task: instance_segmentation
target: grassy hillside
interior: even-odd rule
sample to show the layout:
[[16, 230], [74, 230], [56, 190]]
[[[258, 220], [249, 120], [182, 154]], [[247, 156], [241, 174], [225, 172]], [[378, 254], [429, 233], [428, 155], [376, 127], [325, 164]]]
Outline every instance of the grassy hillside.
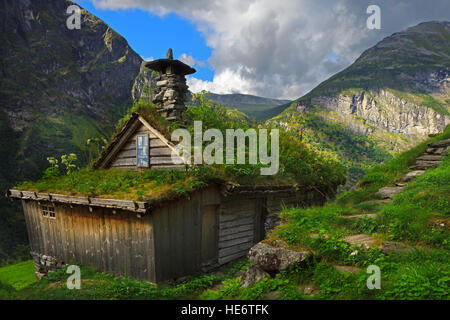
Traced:
[[[244, 185], [276, 185], [306, 187], [313, 186], [320, 189], [327, 194], [330, 198], [334, 196], [335, 189], [339, 185], [345, 183], [345, 175], [343, 166], [331, 155], [318, 149], [313, 146], [304, 144], [281, 131], [280, 136], [279, 169], [276, 174], [267, 176], [259, 174], [262, 164], [224, 164], [217, 164], [191, 167], [184, 171], [148, 170], [141, 171], [114, 169], [99, 170], [85, 169], [66, 175], [57, 174], [32, 182], [24, 182], [16, 187], [21, 190], [59, 193], [78, 196], [94, 196], [110, 198], [142, 200], [153, 202], [189, 195], [192, 191], [214, 182], [224, 182], [229, 181]], [[194, 127], [193, 120], [202, 120], [203, 130], [214, 128], [221, 130], [225, 136], [225, 130], [232, 128], [246, 130], [251, 127], [247, 117], [241, 113], [211, 101], [201, 94], [196, 94], [197, 104], [189, 107], [186, 115], [187, 129], [193, 133]], [[131, 110], [138, 112], [162, 132], [169, 136], [171, 131], [169, 126], [174, 125], [169, 123], [158, 114], [154, 105], [146, 103], [139, 103]], [[118, 123], [122, 123], [131, 115], [128, 115]], [[226, 155], [226, 149], [223, 153], [224, 160]]]
[[448, 39], [450, 39], [450, 24], [446, 22], [427, 22], [394, 34], [365, 51], [352, 65], [323, 82], [307, 94], [295, 101], [279, 115], [269, 120], [296, 133], [300, 127], [304, 133], [304, 140], [336, 153], [349, 169], [349, 182], [347, 186], [351, 187], [364, 173], [370, 167], [380, 162], [387, 161], [400, 152], [408, 149], [425, 139], [427, 134], [442, 131], [450, 121], [450, 94], [445, 80], [450, 73], [450, 50]]
[[[53, 272], [37, 283], [30, 278], [34, 271], [31, 262], [0, 268], [0, 298], [9, 299], [449, 299], [450, 285], [450, 228], [449, 212], [450, 204], [450, 154], [446, 155], [440, 166], [429, 170], [408, 184], [403, 192], [395, 196], [392, 202], [379, 201], [375, 192], [381, 187], [392, 185], [409, 170], [408, 168], [427, 147], [427, 143], [450, 138], [450, 126], [445, 132], [403, 153], [391, 161], [371, 169], [359, 183], [359, 189], [344, 193], [324, 206], [303, 209], [297, 208], [285, 208], [281, 214], [282, 222], [264, 241], [268, 243], [281, 242], [284, 247], [295, 250], [309, 250], [313, 252], [313, 261], [302, 267], [295, 265], [271, 278], [266, 278], [245, 289], [241, 287], [240, 282], [243, 272], [251, 263], [245, 258], [233, 262], [210, 274], [196, 275], [184, 281], [157, 286], [125, 277], [120, 278], [98, 272], [90, 268], [82, 268], [82, 290], [68, 290], [64, 283], [68, 276], [64, 270]], [[344, 241], [345, 236], [360, 233], [370, 235], [375, 241], [375, 245], [367, 249], [353, 246]], [[366, 283], [368, 276], [366, 270], [369, 265], [377, 265], [381, 271], [381, 290], [368, 290]], [[387, 254], [378, 248], [382, 241], [394, 241], [403, 245], [404, 250]], [[347, 218], [356, 215], [367, 215], [352, 219]]]

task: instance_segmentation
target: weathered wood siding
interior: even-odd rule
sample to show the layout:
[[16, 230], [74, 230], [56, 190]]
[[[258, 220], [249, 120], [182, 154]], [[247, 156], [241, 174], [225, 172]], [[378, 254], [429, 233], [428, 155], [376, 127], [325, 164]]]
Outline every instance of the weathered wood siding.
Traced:
[[111, 167], [130, 169], [136, 169], [137, 165], [136, 140], [139, 134], [147, 134], [149, 138], [149, 152], [150, 168], [162, 169], [175, 168], [180, 168], [184, 165], [174, 165], [171, 158], [171, 149], [160, 139], [154, 134], [142, 123], [127, 140], [114, 157], [114, 158], [111, 162]]
[[240, 257], [245, 256], [250, 248], [254, 245], [255, 229], [256, 223], [255, 218], [257, 206], [256, 205], [257, 202], [255, 198], [251, 199], [242, 195], [224, 198], [221, 204], [219, 222], [219, 250], [218, 254], [219, 258], [219, 264], [223, 264]]
[[193, 193], [189, 199], [184, 199], [170, 202], [156, 209], [151, 213], [155, 240], [155, 256], [156, 278], [158, 282], [167, 280], [174, 279], [199, 272], [202, 268], [202, 208], [205, 206], [220, 204], [220, 195], [217, 187], [212, 186]]
[[118, 210], [114, 215], [111, 209], [96, 208], [92, 213], [86, 206], [80, 206], [54, 205], [56, 217], [55, 219], [43, 217], [41, 211], [41, 205], [36, 201], [22, 200], [29, 236], [31, 251], [51, 256], [60, 259], [66, 263], [81, 263], [82, 265], [96, 267], [101, 271], [121, 275], [126, 274], [139, 279], [155, 282], [153, 233], [150, 215], [139, 218], [134, 213]]
[[192, 193], [189, 199], [181, 199], [167, 202], [140, 218], [134, 213], [118, 210], [114, 215], [112, 209], [96, 208], [91, 213], [88, 206], [55, 204], [56, 219], [47, 218], [42, 216], [40, 203], [33, 200], [22, 200], [32, 251], [60, 259], [67, 263], [76, 262], [118, 275], [126, 274], [139, 279], [160, 282], [194, 274], [207, 267], [217, 266], [246, 255], [249, 249], [264, 236], [264, 220], [270, 217], [272, 228], [278, 221], [278, 212], [285, 206], [306, 206], [323, 203], [324, 198], [318, 191], [290, 193], [258, 194], [247, 195], [237, 194], [225, 197], [220, 194], [219, 187], [214, 185]]
[[219, 264], [223, 264], [240, 257], [245, 256], [250, 248], [262, 239], [265, 218], [268, 218], [268, 224], [270, 228], [274, 227], [279, 221], [278, 213], [281, 211], [283, 206], [290, 207], [304, 207], [323, 203], [326, 199], [317, 191], [313, 190], [305, 192], [283, 192], [264, 195], [236, 195], [224, 198], [221, 203], [219, 221]]

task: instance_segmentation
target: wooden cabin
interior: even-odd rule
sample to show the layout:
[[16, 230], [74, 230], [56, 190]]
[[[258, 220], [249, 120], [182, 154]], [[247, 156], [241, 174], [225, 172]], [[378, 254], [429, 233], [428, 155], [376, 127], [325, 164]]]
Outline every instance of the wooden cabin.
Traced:
[[[26, 220], [31, 250], [39, 273], [45, 273], [52, 268], [66, 264], [79, 264], [95, 267], [104, 272], [130, 276], [155, 283], [175, 279], [219, 266], [245, 255], [252, 246], [264, 238], [267, 231], [278, 222], [277, 214], [283, 206], [305, 206], [324, 203], [325, 197], [315, 189], [296, 189], [292, 187], [261, 187], [239, 186], [229, 183], [216, 183], [194, 192], [190, 196], [150, 205], [144, 201], [139, 201], [70, 196], [51, 193], [39, 193], [22, 190], [8, 190], [8, 197], [21, 199]], [[129, 169], [150, 168], [171, 169], [181, 167], [172, 163], [170, 156], [173, 145], [141, 115], [133, 114], [100, 157], [95, 166], [99, 168], [124, 168]]]
[[[314, 188], [295, 188], [291, 186], [255, 187], [216, 182], [192, 192], [189, 196], [152, 203], [141, 201], [72, 196], [55, 193], [42, 193], [23, 190], [7, 190], [7, 196], [22, 200], [32, 254], [39, 277], [53, 268], [69, 264], [78, 264], [95, 267], [101, 271], [121, 275], [126, 275], [156, 283], [179, 278], [222, 265], [232, 260], [246, 255], [250, 248], [265, 237], [266, 232], [278, 222], [277, 214], [283, 206], [305, 206], [324, 203], [325, 194]], [[134, 113], [103, 152], [93, 168], [102, 169], [116, 168], [136, 170], [161, 169], [183, 169], [187, 163], [180, 157], [172, 159], [171, 154], [175, 147], [146, 114]], [[170, 48], [166, 58], [147, 63], [147, 67], [160, 73], [153, 101], [157, 106], [158, 113], [170, 121], [183, 121], [184, 104], [187, 88], [184, 76], [196, 70], [174, 59]]]

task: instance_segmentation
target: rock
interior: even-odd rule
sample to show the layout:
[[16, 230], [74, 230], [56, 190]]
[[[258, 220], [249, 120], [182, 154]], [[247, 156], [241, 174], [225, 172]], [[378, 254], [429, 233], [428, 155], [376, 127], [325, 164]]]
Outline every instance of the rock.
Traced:
[[418, 156], [417, 160], [430, 161], [441, 161], [442, 159], [443, 158], [439, 155], [423, 155], [419, 157]]
[[450, 139], [445, 139], [447, 140], [443, 140], [436, 142], [430, 143], [429, 142], [428, 147], [437, 148], [445, 147], [450, 146]]
[[410, 181], [416, 177], [421, 175], [426, 171], [422, 170], [416, 170], [408, 173], [401, 179], [401, 181], [406, 182]]
[[341, 272], [346, 273], [357, 273], [361, 271], [361, 269], [353, 266], [338, 265], [334, 265], [334, 268]]
[[396, 253], [402, 252], [406, 252], [411, 250], [412, 248], [402, 243], [391, 241], [383, 241], [382, 244], [381, 252], [385, 254], [389, 254], [393, 252], [398, 252]]
[[44, 277], [45, 277], [47, 273], [35, 272], [35, 275], [38, 280], [40, 280]]
[[411, 166], [410, 169], [415, 170], [425, 170], [438, 167], [440, 165], [441, 161], [426, 161], [418, 160], [415, 165]]
[[319, 293], [319, 290], [312, 284], [306, 284], [304, 285], [299, 285], [297, 288], [297, 289], [300, 294], [303, 294], [308, 296], [312, 296]]
[[162, 81], [157, 81], [156, 84], [159, 88], [160, 87], [168, 85], [168, 81], [166, 80], [160, 80]]
[[353, 235], [347, 236], [342, 240], [345, 242], [353, 246], [366, 248], [367, 249], [374, 245], [375, 241], [372, 237], [372, 236], [365, 234], [359, 234], [357, 235]]
[[305, 251], [299, 252], [282, 248], [276, 248], [267, 244], [263, 243], [259, 243], [251, 248], [248, 254], [249, 259], [258, 267], [267, 272], [278, 272], [287, 268], [291, 265], [295, 263], [299, 263], [304, 262], [311, 257], [311, 252]]
[[281, 293], [281, 292], [277, 290], [278, 291], [272, 291], [266, 294], [265, 298], [269, 300], [276, 300], [280, 297]]
[[376, 194], [382, 199], [391, 199], [397, 194], [403, 191], [403, 187], [384, 187], [380, 189], [379, 189], [377, 193]]
[[214, 286], [209, 289], [213, 291], [218, 291], [224, 286], [223, 283], [220, 282], [220, 283], [215, 284]]
[[438, 155], [442, 155], [444, 153], [448, 150], [450, 149], [450, 147], [446, 147], [448, 148], [441, 148], [435, 149], [434, 154]]
[[251, 286], [256, 282], [264, 278], [269, 277], [270, 277], [270, 275], [259, 268], [255, 265], [252, 265], [247, 268], [241, 279], [241, 286], [243, 287], [247, 287]]

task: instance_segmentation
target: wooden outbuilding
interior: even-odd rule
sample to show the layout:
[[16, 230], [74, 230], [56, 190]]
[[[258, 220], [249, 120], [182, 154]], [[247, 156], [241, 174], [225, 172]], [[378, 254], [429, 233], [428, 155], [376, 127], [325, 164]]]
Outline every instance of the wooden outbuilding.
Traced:
[[[54, 266], [75, 263], [95, 267], [102, 271], [120, 275], [126, 275], [156, 283], [174, 279], [219, 266], [245, 255], [252, 246], [264, 238], [266, 232], [277, 223], [281, 206], [306, 206], [323, 203], [326, 199], [321, 192], [313, 188], [300, 189], [288, 186], [264, 187], [240, 186], [226, 182], [212, 184], [193, 192], [189, 196], [150, 204], [144, 201], [140, 201], [69, 196], [61, 194], [32, 192], [23, 190], [8, 190], [8, 197], [22, 199], [31, 249], [39, 273], [45, 273]], [[172, 164], [170, 155], [174, 146], [142, 116], [135, 112], [105, 150], [96, 164], [96, 168], [151, 169], [175, 169], [185, 166]]]
[[[126, 275], [156, 283], [179, 278], [222, 265], [237, 258], [245, 256], [250, 248], [265, 237], [266, 232], [278, 222], [278, 213], [283, 206], [308, 206], [326, 201], [325, 194], [312, 187], [274, 186], [247, 186], [224, 182], [215, 182], [193, 191], [188, 195], [155, 202], [65, 195], [61, 193], [43, 193], [24, 190], [7, 190], [7, 196], [22, 200], [31, 250], [39, 274], [44, 274], [53, 268], [67, 264], [80, 264], [97, 268], [101, 271], [121, 275]], [[176, 162], [171, 156], [175, 147], [150, 119], [139, 113], [134, 113], [116, 135], [95, 164], [94, 168], [101, 169], [117, 168], [130, 170], [185, 169], [181, 156]], [[168, 79], [161, 82], [159, 109], [168, 109], [165, 115], [170, 122], [182, 116], [181, 100], [172, 101], [173, 87]], [[165, 64], [179, 63], [171, 59], [163, 59], [170, 79], [175, 68], [168, 68]], [[181, 94], [184, 89], [183, 84], [178, 84]]]

